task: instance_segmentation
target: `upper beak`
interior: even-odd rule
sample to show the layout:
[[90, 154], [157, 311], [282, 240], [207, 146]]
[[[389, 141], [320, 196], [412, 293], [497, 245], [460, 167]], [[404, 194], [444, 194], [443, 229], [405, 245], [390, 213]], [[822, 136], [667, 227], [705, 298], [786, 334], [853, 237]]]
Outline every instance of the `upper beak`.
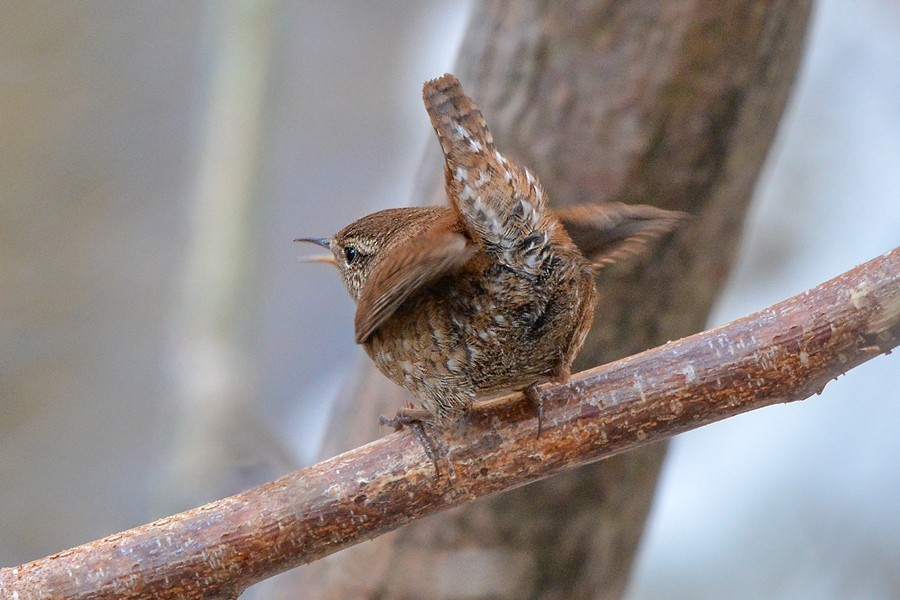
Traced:
[[[299, 262], [319, 262], [328, 263], [336, 265], [337, 264], [336, 260], [332, 254], [325, 255], [318, 255], [306, 257], [300, 257]], [[299, 238], [294, 240], [294, 242], [303, 242], [312, 243], [325, 248], [330, 248], [330, 238]]]
[[313, 243], [322, 247], [330, 249], [330, 238], [299, 238], [292, 241], [297, 242], [304, 242]]

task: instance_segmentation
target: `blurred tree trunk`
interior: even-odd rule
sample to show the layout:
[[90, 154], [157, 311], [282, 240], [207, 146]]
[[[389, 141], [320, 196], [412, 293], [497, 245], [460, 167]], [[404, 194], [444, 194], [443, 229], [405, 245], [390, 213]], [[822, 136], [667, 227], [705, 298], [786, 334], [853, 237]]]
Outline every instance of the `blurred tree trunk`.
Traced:
[[[575, 366], [578, 371], [700, 330], [733, 261], [745, 209], [773, 138], [801, 57], [810, 2], [739, 0], [726, 3], [683, 0], [664, 2], [583, 0], [563, 3], [488, 1], [475, 7], [455, 73], [482, 109], [501, 150], [536, 171], [555, 204], [618, 201], [652, 204], [693, 213], [697, 218], [637, 270], [617, 277], [604, 273], [598, 283], [602, 294], [591, 335]], [[617, 597], [623, 594], [666, 448], [661, 445], [625, 455], [412, 525], [308, 566], [280, 582], [311, 597], [548, 598]], [[392, 414], [407, 398], [368, 364], [361, 366], [356, 385], [336, 409], [322, 454], [329, 455], [379, 437], [378, 414]], [[413, 204], [445, 202], [437, 142], [429, 144]]]

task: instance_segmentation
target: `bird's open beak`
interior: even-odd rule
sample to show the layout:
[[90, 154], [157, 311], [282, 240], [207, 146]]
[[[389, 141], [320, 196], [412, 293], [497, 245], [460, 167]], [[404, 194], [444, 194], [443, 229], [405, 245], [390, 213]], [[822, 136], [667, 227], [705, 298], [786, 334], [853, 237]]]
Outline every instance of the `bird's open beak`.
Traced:
[[[337, 265], [335, 257], [331, 253], [326, 255], [317, 255], [298, 258], [299, 262], [318, 263], [327, 263]], [[330, 248], [330, 238], [299, 238], [294, 240], [294, 242], [301, 242], [312, 243], [325, 248]]]

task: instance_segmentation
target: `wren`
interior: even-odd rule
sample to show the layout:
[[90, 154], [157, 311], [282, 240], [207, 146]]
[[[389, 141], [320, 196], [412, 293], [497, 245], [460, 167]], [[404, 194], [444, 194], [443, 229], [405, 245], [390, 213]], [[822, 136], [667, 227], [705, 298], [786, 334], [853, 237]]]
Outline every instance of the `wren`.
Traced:
[[424, 83], [423, 100], [444, 155], [446, 190], [451, 206], [388, 209], [363, 217], [327, 239], [301, 238], [329, 249], [332, 254], [308, 260], [334, 263], [356, 303], [355, 335], [382, 374], [414, 394], [422, 408], [402, 408], [394, 419], [381, 419], [394, 426], [412, 425], [436, 466], [435, 454], [422, 430], [422, 424], [442, 427], [466, 414], [475, 401], [520, 389], [538, 406], [538, 433], [542, 411], [537, 386], [542, 383], [568, 381], [574, 359], [591, 326], [598, 295], [593, 278], [598, 268], [641, 254], [653, 240], [677, 228], [689, 215], [648, 206], [613, 203], [578, 205], [553, 211], [536, 176], [499, 153], [481, 112], [452, 74]]

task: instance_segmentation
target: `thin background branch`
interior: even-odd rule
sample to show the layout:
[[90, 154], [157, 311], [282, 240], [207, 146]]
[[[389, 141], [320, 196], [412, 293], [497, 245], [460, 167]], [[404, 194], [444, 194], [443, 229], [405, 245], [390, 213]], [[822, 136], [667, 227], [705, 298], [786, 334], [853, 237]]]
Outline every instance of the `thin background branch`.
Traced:
[[900, 247], [811, 290], [727, 325], [579, 374], [569, 384], [548, 390], [544, 434], [535, 439], [536, 420], [527, 402], [496, 401], [474, 413], [467, 424], [446, 437], [447, 476], [435, 478], [431, 463], [409, 431], [397, 433], [243, 493], [18, 567], [0, 570], [0, 589], [6, 597], [125, 598], [233, 598], [251, 584], [299, 564], [306, 563], [428, 515], [548, 477], [554, 473], [665, 439], [684, 431], [766, 405], [803, 399], [821, 391], [828, 381], [881, 353], [889, 353], [900, 341]]

